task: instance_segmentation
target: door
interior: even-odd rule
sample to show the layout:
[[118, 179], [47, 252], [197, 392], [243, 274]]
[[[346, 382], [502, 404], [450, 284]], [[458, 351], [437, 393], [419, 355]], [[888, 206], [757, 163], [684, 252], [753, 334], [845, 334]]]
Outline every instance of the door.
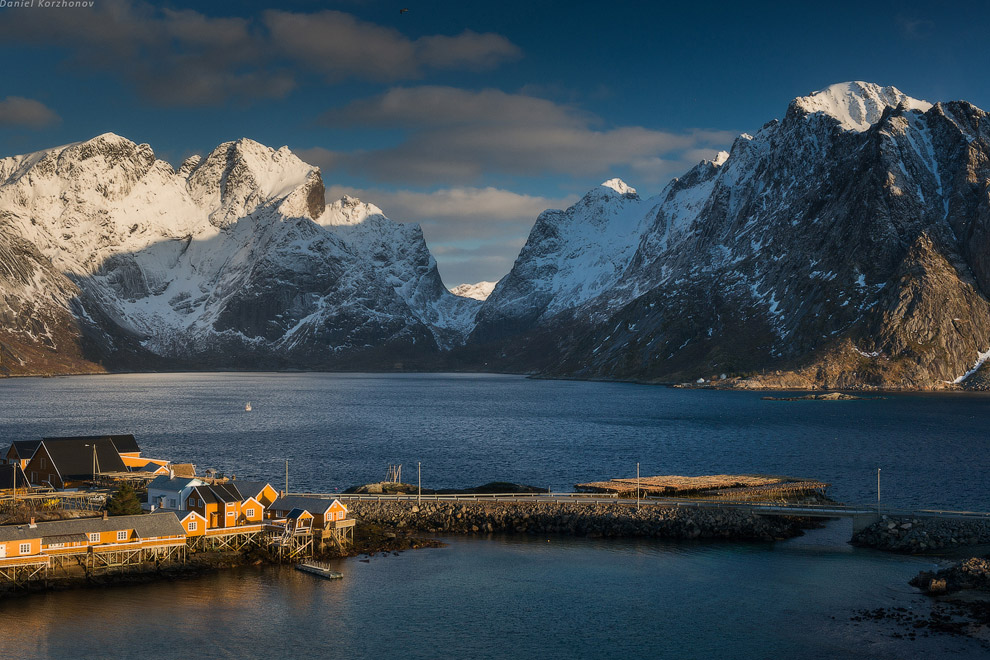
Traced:
[[6, 557], [6, 545], [4, 544], [0, 544], [0, 559], [2, 559]]

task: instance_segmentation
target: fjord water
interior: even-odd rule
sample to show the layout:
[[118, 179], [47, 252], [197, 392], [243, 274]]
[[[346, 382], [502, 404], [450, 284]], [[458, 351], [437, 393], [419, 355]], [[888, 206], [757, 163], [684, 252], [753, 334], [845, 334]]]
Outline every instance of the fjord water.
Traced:
[[[938, 559], [901, 557], [849, 547], [849, 523], [837, 522], [801, 538], [769, 544], [518, 537], [450, 540], [449, 547], [338, 563], [346, 579], [330, 583], [288, 569], [250, 568], [182, 581], [112, 589], [55, 593], [0, 602], [0, 657], [182, 657], [197, 653], [223, 657], [345, 657], [562, 658], [628, 655], [677, 658], [792, 656], [812, 658], [986, 657], [985, 643], [963, 638], [900, 639], [888, 624], [849, 621], [859, 609], [902, 606], [922, 613], [930, 605], [905, 582]], [[3, 440], [66, 434], [135, 433], [145, 453], [281, 484], [288, 457], [291, 490], [326, 491], [384, 478], [387, 463], [402, 463], [404, 481], [414, 481], [416, 461], [422, 461], [425, 486], [467, 486], [498, 479], [566, 490], [581, 481], [634, 474], [637, 461], [645, 474], [768, 473], [820, 478], [833, 484], [831, 495], [848, 502], [876, 501], [876, 467], [882, 467], [881, 496], [891, 506], [988, 510], [986, 422], [990, 399], [982, 396], [894, 395], [881, 400], [836, 402], [765, 402], [758, 393], [679, 390], [622, 384], [530, 380], [506, 375], [175, 374], [5, 380], [0, 383]]]

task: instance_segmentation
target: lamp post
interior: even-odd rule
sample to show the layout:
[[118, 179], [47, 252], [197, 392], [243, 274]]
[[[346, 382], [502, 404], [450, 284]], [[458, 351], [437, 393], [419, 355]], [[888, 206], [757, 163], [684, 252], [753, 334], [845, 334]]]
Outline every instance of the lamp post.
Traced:
[[877, 511], [881, 510], [880, 509], [880, 468], [877, 468]]
[[421, 462], [417, 462], [418, 481], [417, 504], [421, 504]]
[[637, 483], [636, 496], [636, 500], [637, 512], [640, 508], [640, 465], [637, 461]]

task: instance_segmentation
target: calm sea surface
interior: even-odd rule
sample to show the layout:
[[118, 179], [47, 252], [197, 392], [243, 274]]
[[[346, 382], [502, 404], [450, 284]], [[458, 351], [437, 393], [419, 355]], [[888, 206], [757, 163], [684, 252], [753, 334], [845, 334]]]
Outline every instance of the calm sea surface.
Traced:
[[[402, 463], [404, 481], [415, 481], [415, 464], [422, 461], [424, 486], [468, 486], [498, 479], [569, 491], [576, 482], [634, 474], [637, 461], [645, 474], [766, 473], [813, 477], [832, 483], [831, 495], [846, 502], [875, 502], [877, 467], [882, 468], [881, 494], [884, 505], [989, 510], [990, 396], [895, 395], [882, 400], [841, 402], [774, 402], [748, 392], [689, 391], [636, 385], [532, 380], [505, 376], [449, 375], [179, 374], [0, 380], [0, 442], [54, 435], [134, 432], [146, 454], [282, 484], [288, 458], [291, 490], [329, 491], [384, 478], [387, 463]], [[901, 606], [925, 613], [929, 605], [905, 581], [939, 559], [892, 556], [848, 547], [849, 524], [839, 522], [795, 540], [772, 544], [712, 544], [545, 538], [451, 539], [449, 547], [339, 563], [346, 579], [332, 583], [278, 568], [247, 569], [170, 583], [36, 596], [0, 602], [0, 657], [213, 657], [598, 658], [616, 655], [671, 658], [754, 658], [789, 655], [805, 658], [989, 657], [990, 647], [980, 641], [956, 638], [897, 639], [890, 624], [849, 621], [858, 609]]]

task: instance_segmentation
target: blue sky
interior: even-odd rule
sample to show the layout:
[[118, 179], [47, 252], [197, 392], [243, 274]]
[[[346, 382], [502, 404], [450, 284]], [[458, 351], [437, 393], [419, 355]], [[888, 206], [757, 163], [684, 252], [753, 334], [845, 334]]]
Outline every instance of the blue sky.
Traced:
[[93, 0], [93, 8], [0, 7], [0, 56], [3, 62], [0, 95], [0, 155], [22, 153], [112, 132], [151, 145], [159, 156], [176, 164], [192, 153], [205, 153], [224, 141], [246, 136], [277, 148], [283, 144], [322, 169], [330, 195], [353, 194], [380, 206], [396, 221], [421, 223], [447, 285], [501, 277], [507, 271], [540, 210], [567, 205], [599, 182], [618, 175], [645, 195], [658, 193], [668, 180], [730, 145], [734, 136], [783, 115], [789, 100], [843, 80], [865, 80], [895, 86], [910, 95], [931, 101], [962, 99], [990, 109], [990, 78], [984, 74], [990, 48], [985, 38], [990, 10], [980, 2], [938, 8], [931, 2], [866, 3], [498, 2], [347, 1], [169, 3], [153, 5], [129, 0]]

